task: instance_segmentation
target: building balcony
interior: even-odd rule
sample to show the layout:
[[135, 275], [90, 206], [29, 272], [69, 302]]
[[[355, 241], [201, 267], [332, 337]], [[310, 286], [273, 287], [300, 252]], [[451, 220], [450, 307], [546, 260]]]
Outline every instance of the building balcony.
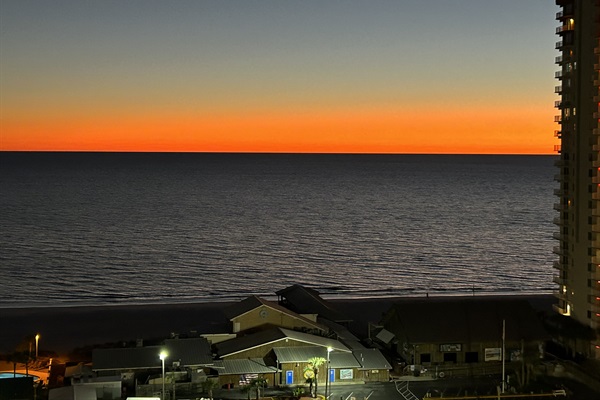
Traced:
[[561, 151], [561, 146], [559, 145], [554, 145], [554, 152], [558, 153], [560, 154], [562, 150]]
[[561, 263], [558, 261], [554, 261], [553, 264], [553, 268], [559, 270], [563, 270]]
[[553, 192], [555, 196], [560, 197], [564, 194], [564, 190], [560, 188], [555, 188]]
[[564, 204], [560, 203], [555, 203], [553, 206], [554, 210], [561, 212], [563, 212], [567, 210], [567, 208]]
[[591, 263], [596, 264], [600, 264], [600, 257], [596, 256], [592, 256], [590, 260], [591, 260]]
[[563, 233], [559, 232], [554, 232], [552, 235], [554, 239], [561, 241], [565, 241], [567, 239], [567, 235]]
[[555, 174], [554, 177], [554, 181], [560, 182], [561, 180], [561, 174]]
[[[554, 311], [562, 315], [568, 316], [570, 314], [567, 310], [562, 308], [555, 304], [552, 305]], [[554, 296], [562, 300], [562, 297], [558, 297], [556, 295]]]
[[553, 282], [559, 285], [564, 285], [565, 283], [564, 279], [563, 279], [558, 275], [554, 275], [553, 278]]
[[554, 122], [559, 123], [563, 122], [562, 121], [562, 117], [559, 115], [558, 115], [554, 117]]
[[562, 225], [561, 218], [559, 217], [554, 217], [553, 220], [553, 224], [558, 225], [556, 226], [560, 226]]
[[555, 58], [555, 63], [560, 64], [563, 62], [564, 57], [561, 55], [556, 57]]
[[559, 20], [563, 18], [564, 14], [564, 12], [562, 11], [560, 11], [556, 13], [555, 19]]
[[595, 233], [600, 233], [600, 223], [594, 223], [590, 225], [591, 227], [591, 231]]
[[592, 177], [592, 183], [597, 184], [599, 184], [600, 182], [600, 178], [599, 176], [596, 176]]
[[560, 100], [556, 100], [554, 104], [554, 107], [560, 109], [562, 106], [563, 102]]
[[554, 246], [553, 249], [553, 253], [559, 255], [561, 255], [566, 254], [565, 250], [564, 250], [559, 246]]
[[555, 86], [555, 93], [560, 94], [564, 92], [567, 87], [565, 86], [564, 88], [561, 84], [560, 86]]
[[563, 46], [563, 42], [562, 40], [557, 42], [556, 41], [555, 48], [557, 49], [561, 49]]
[[596, 128], [592, 130], [593, 135], [600, 135], [600, 129], [598, 128]]
[[564, 74], [562, 71], [556, 71], [555, 74], [555, 78], [559, 79], [563, 79], [562, 78]]
[[[600, 192], [597, 191], [592, 193], [592, 199], [595, 200], [600, 200]], [[598, 162], [597, 160], [596, 162]]]
[[564, 24], [562, 25], [557, 27], [555, 31], [556, 34], [560, 34], [567, 31], [571, 31], [574, 30], [574, 25], [572, 24]]

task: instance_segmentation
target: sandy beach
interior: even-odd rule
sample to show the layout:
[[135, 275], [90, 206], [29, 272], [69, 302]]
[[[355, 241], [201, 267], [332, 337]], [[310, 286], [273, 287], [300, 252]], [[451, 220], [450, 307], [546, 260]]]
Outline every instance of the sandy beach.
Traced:
[[[21, 343], [25, 342], [37, 333], [41, 335], [39, 344], [40, 352], [51, 351], [64, 355], [77, 348], [99, 344], [140, 339], [168, 338], [172, 333], [184, 334], [194, 331], [201, 333], [228, 333], [230, 328], [223, 310], [233, 302], [217, 302], [212, 303], [163, 304], [153, 305], [77, 306], [71, 307], [15, 308], [0, 309], [0, 353], [10, 353]], [[392, 298], [346, 299], [335, 299], [329, 300], [335, 309], [355, 320], [351, 326], [356, 333], [367, 335], [367, 322], [377, 323], [393, 303], [400, 302], [409, 303], [424, 297], [394, 297]], [[523, 298], [529, 300], [535, 310], [550, 312], [554, 299], [552, 295], [506, 295], [511, 298]], [[443, 301], [444, 297], [431, 297], [435, 301]]]

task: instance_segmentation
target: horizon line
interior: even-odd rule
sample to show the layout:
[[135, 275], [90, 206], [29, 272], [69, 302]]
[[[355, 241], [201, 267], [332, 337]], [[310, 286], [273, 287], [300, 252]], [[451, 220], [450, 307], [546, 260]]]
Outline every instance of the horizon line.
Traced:
[[415, 152], [306, 152], [266, 151], [262, 152], [258, 151], [157, 151], [135, 150], [0, 150], [0, 153], [80, 153], [99, 154], [103, 153], [110, 154], [240, 154], [249, 155], [253, 154], [260, 155], [449, 155], [466, 156], [468, 155], [479, 156], [557, 156], [557, 153], [477, 153]]

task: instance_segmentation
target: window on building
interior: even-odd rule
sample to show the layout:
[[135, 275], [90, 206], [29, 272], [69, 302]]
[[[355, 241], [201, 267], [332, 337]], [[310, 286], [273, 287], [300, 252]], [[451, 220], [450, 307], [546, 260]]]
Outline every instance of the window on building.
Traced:
[[422, 353], [421, 355], [420, 353], [421, 364], [431, 363], [431, 354], [429, 353]]
[[444, 362], [455, 363], [457, 362], [457, 353], [455, 352], [450, 352], [448, 353], [444, 353]]
[[478, 361], [478, 352], [466, 352], [465, 355], [465, 362], [468, 363], [477, 363]]

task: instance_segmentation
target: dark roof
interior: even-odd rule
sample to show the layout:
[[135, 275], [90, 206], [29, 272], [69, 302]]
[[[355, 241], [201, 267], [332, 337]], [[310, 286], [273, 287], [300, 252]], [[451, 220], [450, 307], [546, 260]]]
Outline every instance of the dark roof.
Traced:
[[[349, 352], [348, 348], [337, 340], [282, 328], [273, 328], [271, 329], [243, 336], [216, 344], [215, 346], [217, 353], [220, 357], [226, 357], [238, 353], [269, 344], [275, 344], [279, 342], [285, 342], [291, 340], [309, 345], [319, 346], [324, 348], [331, 347], [336, 350]], [[280, 343], [277, 347], [281, 347]]]
[[285, 299], [284, 306], [300, 314], [317, 314], [322, 317], [335, 322], [349, 322], [353, 320], [342, 314], [338, 311], [334, 309], [332, 305], [320, 297], [319, 292], [313, 289], [307, 288], [300, 285], [296, 284], [276, 292], [277, 295]]
[[325, 331], [328, 329], [322, 325], [303, 316], [293, 311], [274, 302], [263, 299], [257, 296], [250, 296], [245, 299], [237, 303], [230, 306], [224, 310], [225, 315], [231, 320], [237, 317], [247, 313], [260, 307], [267, 307], [301, 321], [305, 324], [311, 325], [318, 329]]
[[165, 350], [169, 355], [165, 361], [166, 365], [172, 365], [173, 362], [179, 361], [181, 366], [212, 365], [212, 359], [209, 342], [204, 338], [195, 338], [191, 339], [172, 339], [166, 340], [164, 346], [154, 346], [127, 348], [94, 349], [92, 355], [92, 370], [104, 370], [137, 369], [159, 368], [163, 365], [158, 355]]
[[399, 340], [414, 343], [455, 343], [492, 341], [501, 340], [503, 319], [506, 325], [506, 340], [513, 341], [519, 341], [523, 339], [527, 341], [546, 340], [548, 336], [532, 308], [526, 300], [473, 297], [457, 299], [425, 299], [408, 303], [396, 303], [384, 317], [384, 327], [394, 333]]

